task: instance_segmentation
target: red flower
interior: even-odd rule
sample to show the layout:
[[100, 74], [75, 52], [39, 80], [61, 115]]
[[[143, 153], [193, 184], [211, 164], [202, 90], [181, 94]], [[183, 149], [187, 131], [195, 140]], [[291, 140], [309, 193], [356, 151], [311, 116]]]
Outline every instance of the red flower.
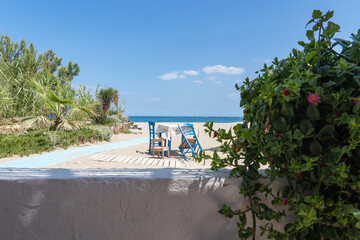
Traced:
[[217, 131], [214, 131], [213, 138], [217, 137], [218, 134]]
[[351, 102], [354, 106], [358, 101], [359, 103], [359, 100], [354, 98], [352, 98], [351, 101]]
[[342, 114], [342, 112], [337, 112], [336, 115], [337, 118], [340, 118]]
[[288, 199], [286, 198], [284, 198], [282, 204], [282, 205], [286, 206], [284, 205], [287, 205], [288, 201]]
[[243, 114], [245, 115], [246, 111], [247, 110], [243, 110]]
[[291, 92], [287, 89], [284, 89], [283, 93], [281, 93], [285, 96], [289, 96]]
[[308, 97], [308, 102], [312, 104], [315, 104], [319, 102], [320, 101], [320, 97], [316, 94], [314, 93], [315, 94], [310, 94]]
[[302, 172], [301, 172], [297, 174], [296, 177], [299, 181], [302, 177]]

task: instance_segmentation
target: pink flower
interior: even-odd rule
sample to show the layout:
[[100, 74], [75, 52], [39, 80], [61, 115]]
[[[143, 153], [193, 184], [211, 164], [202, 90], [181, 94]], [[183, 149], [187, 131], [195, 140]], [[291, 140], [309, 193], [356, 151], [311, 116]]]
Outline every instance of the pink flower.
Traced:
[[288, 199], [286, 198], [284, 198], [282, 204], [282, 205], [286, 206], [284, 205], [287, 205], [288, 201]]
[[315, 104], [319, 102], [320, 101], [320, 97], [316, 94], [314, 93], [315, 94], [310, 94], [308, 97], [308, 102], [312, 104]]
[[283, 93], [281, 93], [285, 96], [289, 96], [291, 92], [287, 89], [284, 89]]
[[302, 172], [301, 172], [297, 174], [296, 177], [299, 181], [302, 177]]
[[342, 112], [337, 112], [336, 115], [337, 118], [340, 118], [342, 114]]
[[214, 131], [213, 138], [217, 137], [218, 134], [217, 131]]
[[359, 103], [359, 100], [354, 98], [352, 98], [351, 101], [351, 102], [354, 106], [358, 101]]

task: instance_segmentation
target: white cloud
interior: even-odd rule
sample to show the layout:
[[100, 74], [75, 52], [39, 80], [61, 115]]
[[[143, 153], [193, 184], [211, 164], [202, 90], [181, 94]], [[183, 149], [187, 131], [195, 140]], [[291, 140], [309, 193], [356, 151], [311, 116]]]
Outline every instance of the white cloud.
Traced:
[[150, 102], [156, 102], [160, 101], [160, 98], [146, 98], [145, 101]]
[[212, 80], [210, 81], [216, 84], [222, 84], [222, 81], [218, 80]]
[[202, 69], [206, 74], [220, 73], [224, 74], [233, 75], [237, 75], [241, 74], [245, 72], [245, 69], [243, 68], [239, 68], [231, 66], [232, 67], [228, 67], [221, 65], [215, 65], [213, 66], [207, 66]]
[[200, 73], [198, 71], [192, 70], [184, 70], [183, 72], [185, 75], [194, 76], [198, 75]]
[[193, 82], [197, 84], [203, 84], [204, 82], [200, 80], [194, 80]]
[[164, 80], [172, 80], [177, 79], [179, 78], [179, 74], [176, 70], [175, 72], [166, 73], [158, 77], [161, 79]]
[[188, 75], [189, 76], [195, 76], [199, 74], [199, 72], [194, 70], [185, 70], [181, 72], [177, 71], [166, 73], [158, 77], [161, 79], [164, 80], [186, 79]]
[[229, 93], [227, 96], [233, 100], [238, 100], [238, 94], [234, 93]]

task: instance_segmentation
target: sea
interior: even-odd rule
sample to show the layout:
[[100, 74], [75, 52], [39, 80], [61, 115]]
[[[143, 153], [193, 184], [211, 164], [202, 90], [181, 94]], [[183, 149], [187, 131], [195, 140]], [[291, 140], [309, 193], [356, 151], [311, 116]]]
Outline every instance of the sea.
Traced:
[[196, 122], [206, 122], [223, 123], [227, 123], [240, 122], [244, 119], [241, 117], [220, 117], [190, 116], [128, 116], [131, 121], [134, 122], [147, 122], [151, 121], [156, 122], [183, 122], [187, 123]]

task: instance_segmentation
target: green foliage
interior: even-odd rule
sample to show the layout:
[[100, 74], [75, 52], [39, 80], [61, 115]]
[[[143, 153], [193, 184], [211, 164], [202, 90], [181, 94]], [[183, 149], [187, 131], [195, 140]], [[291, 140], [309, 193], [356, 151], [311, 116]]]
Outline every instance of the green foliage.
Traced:
[[106, 126], [95, 125], [93, 126], [89, 126], [88, 128], [97, 132], [97, 136], [98, 136], [100, 141], [109, 141], [111, 139], [112, 133], [110, 128]]
[[105, 119], [103, 124], [106, 125], [112, 126], [117, 125], [121, 123], [121, 121], [118, 117], [117, 115], [111, 115], [109, 116]]
[[[91, 94], [89, 89], [84, 85], [80, 85], [76, 93], [77, 100], [76, 101], [76, 105], [78, 109], [88, 109], [94, 111], [94, 107], [96, 104], [96, 100], [92, 94]], [[89, 121], [93, 119], [94, 114], [90, 114], [89, 112], [85, 111], [72, 111], [71, 114], [71, 119], [75, 121]]]
[[[73, 129], [77, 129], [80, 127], [75, 123], [65, 118], [65, 114], [68, 112], [69, 116], [67, 117], [70, 119], [72, 112], [76, 112], [83, 111], [89, 114], [94, 114], [92, 111], [84, 107], [80, 107], [80, 108], [75, 105], [77, 99], [73, 98], [60, 98], [53, 92], [49, 89], [45, 87], [39, 82], [35, 80], [29, 80], [28, 83], [32, 90], [36, 93], [38, 97], [42, 99], [44, 102], [45, 107], [50, 109], [54, 115], [54, 124], [50, 128], [50, 130], [58, 130], [61, 128], [68, 130]], [[26, 122], [29, 122], [29, 126], [34, 124], [34, 120], [38, 119], [38, 116], [35, 117], [30, 117], [26, 118]], [[42, 114], [39, 116], [43, 118]]]
[[[306, 34], [310, 42], [298, 42], [304, 49], [300, 51], [294, 49], [288, 58], [279, 61], [276, 57], [271, 66], [264, 65], [257, 78], [250, 81], [246, 79], [243, 86], [235, 86], [241, 93], [241, 106], [245, 109], [244, 124], [235, 126], [231, 131], [217, 130], [217, 141], [222, 142], [221, 151], [228, 154], [225, 159], [220, 159], [216, 151], [212, 157], [202, 154], [202, 158], [213, 158], [212, 169], [216, 170], [228, 166], [232, 166], [231, 176], [241, 176], [243, 180], [240, 187], [240, 194], [249, 199], [250, 205], [248, 209], [234, 211], [226, 205], [219, 211], [227, 217], [238, 216], [239, 238], [244, 239], [251, 237], [255, 239], [256, 219], [267, 220], [267, 224], [260, 226], [261, 234], [271, 239], [359, 239], [360, 233], [360, 101], [360, 30], [356, 35], [352, 33], [352, 41], [332, 38], [341, 27], [329, 20], [333, 15], [332, 11], [325, 14], [316, 9], [309, 23], [314, 25]], [[256, 181], [262, 177], [258, 170], [262, 166], [267, 166], [266, 174], [273, 182], [278, 176], [289, 181], [286, 189], [275, 194], [268, 184], [263, 184]], [[286, 225], [284, 231], [276, 231], [270, 221], [280, 219], [285, 213], [271, 208], [283, 205], [291, 212], [297, 215], [297, 221]], [[267, 206], [259, 197], [260, 193], [271, 200], [272, 206]], [[250, 225], [245, 215], [247, 211], [251, 212], [252, 222]], [[210, 135], [214, 132], [212, 123], [206, 123]], [[337, 45], [342, 48], [339, 53], [334, 50]]]
[[68, 67], [63, 67], [61, 63], [62, 59], [57, 57], [53, 51], [49, 50], [39, 55], [33, 44], [27, 45], [23, 39], [20, 43], [15, 43], [8, 36], [2, 35], [0, 38], [0, 84], [1, 88], [0, 93], [0, 118], [4, 118], [21, 117], [37, 115], [45, 111], [42, 100], [37, 98], [33, 91], [29, 88], [28, 79], [37, 79], [41, 84], [49, 89], [61, 98], [71, 98], [75, 96], [75, 92], [71, 87], [71, 79], [78, 74], [80, 70], [77, 64], [68, 63]]
[[[119, 95], [118, 91], [112, 88], [108, 88], [104, 89], [100, 89], [96, 94], [96, 98], [98, 99], [99, 103], [95, 108], [95, 112], [97, 112], [97, 115], [95, 119], [95, 122], [102, 124], [104, 124], [107, 118], [108, 111], [110, 110], [111, 104], [113, 102], [116, 107], [116, 114], [122, 115], [124, 111], [122, 110], [125, 109], [121, 106], [119, 107]], [[122, 103], [120, 105], [123, 105], [123, 101]]]
[[80, 130], [70, 131], [58, 131], [54, 132], [45, 130], [31, 131], [25, 134], [0, 134], [0, 158], [6, 157], [18, 154], [21, 156], [44, 152], [53, 150], [57, 147], [67, 148], [72, 145], [77, 145], [85, 142], [102, 141], [106, 141], [110, 140], [111, 136], [111, 130], [107, 127], [88, 127]]

